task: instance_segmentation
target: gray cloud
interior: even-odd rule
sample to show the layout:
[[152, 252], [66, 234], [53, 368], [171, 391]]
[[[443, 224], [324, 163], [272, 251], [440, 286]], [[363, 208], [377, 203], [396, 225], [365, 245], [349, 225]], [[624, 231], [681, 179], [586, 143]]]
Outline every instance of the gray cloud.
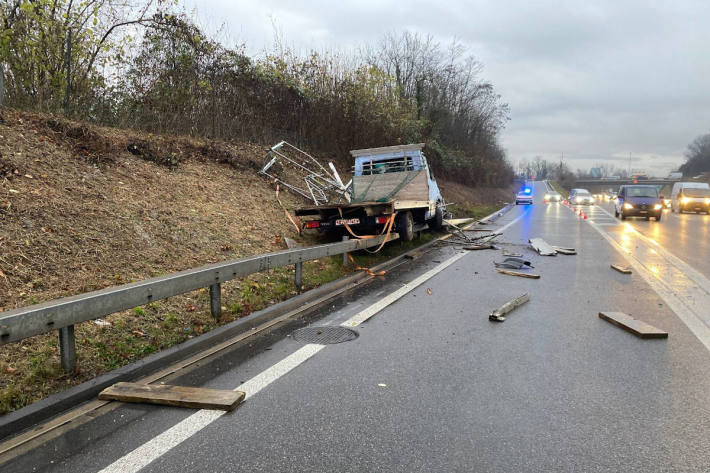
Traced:
[[592, 161], [607, 161], [626, 168], [629, 152], [640, 160], [632, 165], [661, 175], [682, 164], [684, 147], [697, 135], [710, 131], [710, 94], [706, 93], [710, 69], [710, 29], [705, 26], [710, 15], [710, 2], [693, 0], [675, 1], [477, 1], [426, 2], [415, 0], [405, 2], [364, 0], [335, 2], [318, 0], [271, 1], [187, 0], [201, 22], [214, 30], [223, 22], [232, 40], [246, 43], [250, 53], [260, 53], [273, 42], [272, 18], [291, 45], [304, 52], [310, 49], [352, 49], [365, 42], [374, 42], [385, 31], [408, 29], [431, 35], [444, 44], [456, 36], [485, 64], [484, 77], [492, 81], [511, 108], [511, 120], [501, 139], [512, 161], [539, 155], [556, 160], [562, 153], [571, 167], [588, 167]]

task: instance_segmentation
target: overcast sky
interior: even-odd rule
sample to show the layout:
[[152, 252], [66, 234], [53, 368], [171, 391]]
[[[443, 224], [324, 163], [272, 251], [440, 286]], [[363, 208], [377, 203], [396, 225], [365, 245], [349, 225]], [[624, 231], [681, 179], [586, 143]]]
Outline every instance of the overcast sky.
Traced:
[[483, 77], [492, 82], [511, 110], [511, 120], [501, 138], [512, 163], [537, 156], [557, 160], [562, 156], [573, 169], [590, 167], [604, 161], [625, 168], [640, 168], [661, 176], [682, 164], [685, 147], [697, 136], [710, 130], [710, 0], [645, 1], [531, 1], [481, 1], [299, 0], [185, 0], [189, 8], [193, 8], [199, 23], [212, 33], [224, 24], [223, 41], [231, 44], [245, 42], [250, 54], [258, 54], [273, 44], [275, 22], [287, 41], [300, 51], [334, 49], [346, 51], [366, 42], [374, 42], [383, 32], [408, 30], [432, 35], [444, 45], [456, 36], [484, 65]]

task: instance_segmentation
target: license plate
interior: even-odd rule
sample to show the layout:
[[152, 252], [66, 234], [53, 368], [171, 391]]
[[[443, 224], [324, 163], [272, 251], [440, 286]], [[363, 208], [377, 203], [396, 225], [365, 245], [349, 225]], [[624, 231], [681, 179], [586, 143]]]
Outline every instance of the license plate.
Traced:
[[335, 221], [335, 225], [338, 226], [344, 226], [345, 224], [350, 225], [355, 225], [360, 223], [360, 222], [359, 218], [353, 218], [349, 219], [338, 219]]
[[642, 211], [644, 210], [640, 211], [641, 214], [645, 214], [649, 212], [647, 211]]

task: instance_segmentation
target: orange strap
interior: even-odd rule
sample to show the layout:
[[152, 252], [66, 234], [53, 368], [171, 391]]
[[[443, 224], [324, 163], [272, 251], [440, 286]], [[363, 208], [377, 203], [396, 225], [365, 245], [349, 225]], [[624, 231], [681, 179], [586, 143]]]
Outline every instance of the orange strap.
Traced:
[[276, 198], [279, 204], [284, 211], [287, 217], [290, 221], [296, 228], [298, 234], [300, 234], [301, 233], [300, 220], [298, 217], [295, 218], [299, 220], [299, 223], [297, 223], [285, 207], [279, 198], [279, 185], [277, 182], [276, 187]]
[[371, 270], [368, 268], [364, 268], [359, 266], [354, 260], [351, 254], [348, 253], [348, 257], [355, 265], [355, 270], [366, 271], [369, 275], [374, 276], [384, 276], [386, 273], [385, 269], [376, 273]]
[[391, 230], [391, 225], [394, 219], [396, 212], [391, 215], [389, 221], [384, 224], [383, 228], [381, 233], [377, 235], [359, 235], [355, 234], [345, 220], [342, 212], [342, 208], [339, 207], [338, 210], [340, 215], [343, 220], [343, 224], [348, 232], [355, 238], [360, 239], [372, 239], [382, 235], [387, 231], [389, 234], [388, 225], [389, 225]]

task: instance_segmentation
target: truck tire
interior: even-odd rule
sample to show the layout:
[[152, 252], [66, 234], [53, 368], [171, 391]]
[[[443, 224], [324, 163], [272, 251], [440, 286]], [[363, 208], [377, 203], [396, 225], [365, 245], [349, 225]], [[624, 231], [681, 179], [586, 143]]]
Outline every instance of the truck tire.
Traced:
[[409, 210], [404, 212], [400, 213], [396, 216], [396, 229], [402, 241], [409, 241], [413, 240], [414, 234], [414, 223], [412, 214]]
[[444, 212], [442, 208], [437, 206], [435, 210], [435, 214], [433, 218], [429, 222], [430, 231], [431, 230], [435, 232], [440, 231], [443, 227], [443, 222]]

